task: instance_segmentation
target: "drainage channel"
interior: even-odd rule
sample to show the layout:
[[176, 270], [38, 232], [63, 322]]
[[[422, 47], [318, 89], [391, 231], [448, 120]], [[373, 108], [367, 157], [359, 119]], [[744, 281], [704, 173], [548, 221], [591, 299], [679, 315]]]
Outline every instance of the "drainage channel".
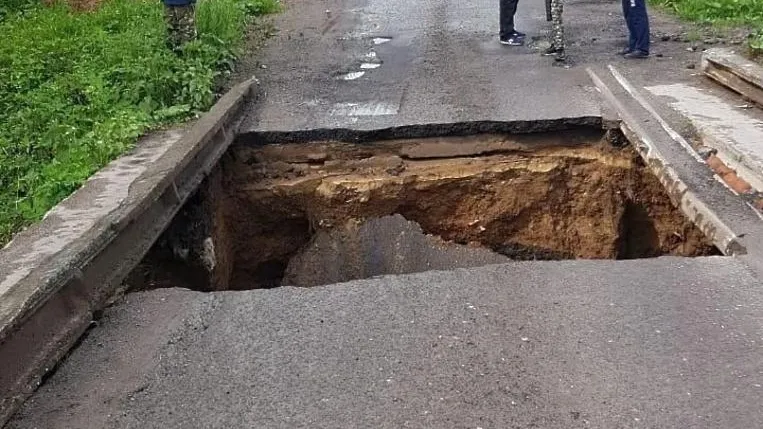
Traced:
[[233, 145], [218, 166], [127, 280], [133, 290], [163, 287], [183, 287], [198, 290], [238, 290], [284, 286], [316, 286], [382, 275], [460, 268], [519, 260], [602, 259], [632, 259], [672, 255], [689, 257], [721, 254], [674, 206], [664, 190], [620, 133], [584, 127], [566, 131], [513, 135], [490, 134], [381, 141], [361, 144], [335, 141], [256, 145], [240, 142]]

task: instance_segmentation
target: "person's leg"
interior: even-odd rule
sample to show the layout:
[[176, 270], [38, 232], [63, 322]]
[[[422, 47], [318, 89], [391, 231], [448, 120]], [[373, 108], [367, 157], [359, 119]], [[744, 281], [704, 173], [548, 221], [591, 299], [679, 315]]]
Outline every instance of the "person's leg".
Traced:
[[649, 54], [650, 48], [650, 32], [646, 1], [647, 0], [632, 0], [633, 4], [635, 4], [631, 11], [631, 15], [633, 15], [633, 26], [634, 50]]
[[556, 50], [556, 54], [557, 58], [564, 58], [565, 42], [563, 20], [563, 0], [554, 0], [552, 3], [552, 35], [553, 33], [552, 41], [552, 45]]
[[181, 44], [179, 33], [178, 17], [175, 5], [173, 6], [165, 5], [165, 20], [167, 28], [167, 46], [172, 50], [178, 49]]
[[636, 41], [635, 32], [632, 24], [633, 20], [633, 15], [631, 12], [631, 5], [633, 0], [622, 0], [623, 14], [629, 34], [628, 48], [623, 52], [626, 53], [631, 52], [636, 49]]
[[501, 40], [508, 40], [515, 32], [514, 17], [516, 13], [518, 4], [518, 0], [500, 0], [499, 10], [500, 18], [500, 36]]
[[565, 58], [564, 54], [565, 46], [563, 21], [562, 17], [563, 13], [563, 0], [551, 0], [551, 19], [552, 17], [551, 31], [549, 35], [550, 47], [541, 53], [545, 56], [555, 56], [558, 58], [564, 59]]
[[187, 43], [197, 38], [197, 33], [195, 21], [195, 4], [189, 4], [189, 5], [182, 7], [181, 16], [179, 21], [180, 29], [180, 35], [183, 44]]

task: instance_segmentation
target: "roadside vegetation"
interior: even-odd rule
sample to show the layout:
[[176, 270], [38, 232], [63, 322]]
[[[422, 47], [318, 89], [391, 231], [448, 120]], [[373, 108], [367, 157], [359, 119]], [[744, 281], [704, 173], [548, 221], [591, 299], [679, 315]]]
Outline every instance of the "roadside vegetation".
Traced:
[[3, 0], [0, 6], [0, 159], [0, 246], [8, 242], [14, 233], [40, 219], [49, 209], [76, 190], [94, 172], [133, 146], [141, 135], [152, 129], [189, 118], [209, 108], [216, 98], [216, 90], [231, 70], [240, 52], [250, 18], [275, 11], [279, 8], [278, 0], [199, 0], [197, 8], [198, 39], [186, 45], [179, 56], [166, 47], [166, 33], [162, 5], [158, 0], [120, 0], [90, 1], [88, 10], [74, 10], [63, 2], [44, 5], [38, 0]]
[[749, 46], [752, 53], [757, 56], [763, 53], [763, 0], [654, 0], [655, 3], [675, 12], [681, 17], [698, 23], [726, 26], [738, 26], [749, 27], [753, 31], [749, 40]]

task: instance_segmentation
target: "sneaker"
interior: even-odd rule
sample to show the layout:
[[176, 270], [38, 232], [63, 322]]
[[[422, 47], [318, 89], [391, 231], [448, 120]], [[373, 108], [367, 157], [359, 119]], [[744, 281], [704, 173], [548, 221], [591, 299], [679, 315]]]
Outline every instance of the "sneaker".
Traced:
[[512, 34], [511, 36], [515, 38], [525, 39], [526, 38], [526, 34], [515, 30]]
[[511, 35], [513, 36], [511, 36], [507, 38], [501, 38], [499, 42], [503, 45], [512, 46], [520, 46], [524, 45], [524, 38], [518, 37]]
[[618, 55], [622, 56], [627, 55], [633, 52], [633, 51], [631, 48], [627, 47], [625, 48], [624, 48], [618, 52]]
[[623, 55], [627, 59], [645, 59], [649, 57], [649, 53], [644, 51], [636, 50]]
[[550, 47], [542, 51], [541, 54], [543, 56], [555, 56], [564, 55], [564, 49], [556, 48], [555, 46], [551, 45]]

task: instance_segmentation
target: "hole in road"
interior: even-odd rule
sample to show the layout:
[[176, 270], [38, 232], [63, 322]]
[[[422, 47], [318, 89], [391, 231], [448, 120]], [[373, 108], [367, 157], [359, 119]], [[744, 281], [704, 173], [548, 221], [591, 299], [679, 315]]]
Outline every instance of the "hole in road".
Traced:
[[323, 141], [304, 144], [234, 145], [128, 281], [135, 289], [173, 286], [204, 290], [249, 289], [286, 285], [312, 286], [374, 276], [473, 266], [517, 260], [546, 259], [625, 259], [655, 257], [663, 255], [695, 256], [720, 254], [672, 204], [666, 192], [629, 146], [617, 147], [602, 132], [593, 129], [521, 135], [485, 135], [385, 141], [369, 144]]

